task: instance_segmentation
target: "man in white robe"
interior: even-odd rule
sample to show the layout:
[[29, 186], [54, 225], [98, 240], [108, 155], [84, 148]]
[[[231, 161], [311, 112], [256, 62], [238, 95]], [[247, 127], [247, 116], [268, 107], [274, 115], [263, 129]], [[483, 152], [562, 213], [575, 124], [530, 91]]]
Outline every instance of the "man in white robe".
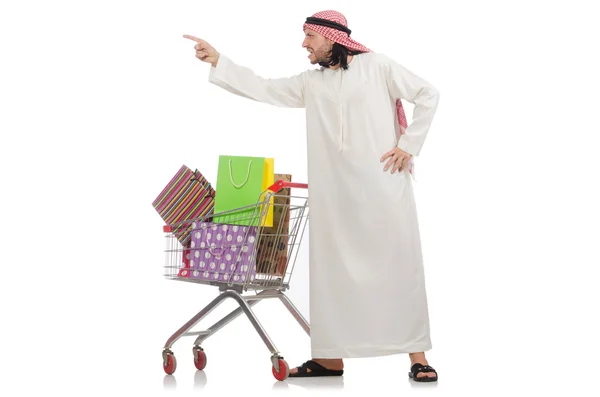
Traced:
[[[183, 36], [196, 42], [196, 57], [211, 64], [209, 81], [237, 95], [281, 107], [306, 108], [308, 183], [311, 209], [309, 243], [311, 349], [312, 359], [290, 371], [290, 377], [321, 376], [338, 376], [343, 374], [343, 358], [370, 357], [408, 353], [411, 361], [410, 377], [419, 381], [436, 381], [437, 373], [427, 362], [424, 352], [431, 349], [429, 318], [418, 222], [411, 178], [413, 157], [419, 155], [438, 105], [438, 92], [433, 86], [384, 55], [372, 52], [352, 39], [345, 17], [336, 11], [322, 11], [308, 18], [304, 25], [305, 39], [303, 43], [311, 63], [321, 65], [320, 69], [308, 70], [288, 78], [266, 79], [218, 52], [205, 41], [188, 35]], [[415, 104], [412, 124], [406, 126], [400, 98]]]

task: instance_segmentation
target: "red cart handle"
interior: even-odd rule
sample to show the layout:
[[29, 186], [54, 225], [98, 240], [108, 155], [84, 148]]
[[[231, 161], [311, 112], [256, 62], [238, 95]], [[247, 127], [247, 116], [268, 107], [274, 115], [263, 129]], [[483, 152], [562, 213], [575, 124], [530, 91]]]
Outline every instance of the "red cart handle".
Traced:
[[301, 188], [306, 189], [308, 188], [308, 184], [304, 183], [297, 183], [289, 182], [282, 180], [278, 180], [271, 186], [267, 189], [269, 190], [276, 193], [285, 188]]

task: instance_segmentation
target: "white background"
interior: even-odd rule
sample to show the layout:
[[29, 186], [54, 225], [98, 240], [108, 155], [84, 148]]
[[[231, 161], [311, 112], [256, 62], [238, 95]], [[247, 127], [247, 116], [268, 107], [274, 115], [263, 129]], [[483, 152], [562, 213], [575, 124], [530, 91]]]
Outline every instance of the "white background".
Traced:
[[[241, 318], [205, 342], [209, 363], [204, 374], [194, 371], [189, 337], [173, 345], [179, 366], [173, 378], [164, 376], [160, 351], [168, 337], [217, 294], [211, 287], [163, 280], [163, 222], [150, 204], [183, 163], [215, 181], [219, 153], [275, 157], [276, 172], [292, 173], [296, 181], [307, 180], [304, 111], [280, 109], [238, 98], [208, 83], [209, 66], [194, 58], [193, 43], [182, 38], [183, 33], [203, 37], [223, 53], [267, 77], [289, 76], [310, 67], [301, 44], [303, 19], [317, 11], [336, 8], [347, 16], [354, 38], [377, 52], [384, 52], [437, 87], [442, 94], [439, 108], [417, 166], [416, 192], [422, 232], [434, 348], [427, 357], [440, 374], [439, 384], [426, 391], [443, 395], [496, 395], [551, 390], [597, 394], [599, 236], [598, 94], [600, 87], [597, 41], [600, 33], [591, 1], [375, 1], [118, 1], [5, 1], [0, 6], [1, 257], [2, 353], [0, 376], [3, 396], [54, 392], [84, 395], [158, 395], [171, 392], [217, 395], [227, 390], [250, 395], [314, 391], [404, 393], [414, 386], [407, 381], [408, 359], [402, 356], [347, 361], [345, 379], [279, 383], [270, 374], [269, 352], [247, 320]], [[309, 339], [279, 303], [266, 301], [257, 307], [257, 315], [291, 366], [309, 359]], [[308, 317], [307, 257], [299, 258], [289, 296]], [[234, 307], [232, 302], [215, 311], [204, 325]]]

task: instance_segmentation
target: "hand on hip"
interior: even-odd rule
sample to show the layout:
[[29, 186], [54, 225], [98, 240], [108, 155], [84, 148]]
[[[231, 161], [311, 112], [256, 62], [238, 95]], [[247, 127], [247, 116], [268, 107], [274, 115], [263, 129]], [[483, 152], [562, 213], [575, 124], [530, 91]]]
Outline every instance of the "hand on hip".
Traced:
[[391, 174], [393, 174], [397, 171], [399, 172], [404, 170], [408, 167], [408, 163], [412, 157], [412, 155], [396, 147], [388, 152], [384, 154], [380, 161], [383, 162], [387, 159], [388, 160], [384, 168], [384, 172], [391, 168]]

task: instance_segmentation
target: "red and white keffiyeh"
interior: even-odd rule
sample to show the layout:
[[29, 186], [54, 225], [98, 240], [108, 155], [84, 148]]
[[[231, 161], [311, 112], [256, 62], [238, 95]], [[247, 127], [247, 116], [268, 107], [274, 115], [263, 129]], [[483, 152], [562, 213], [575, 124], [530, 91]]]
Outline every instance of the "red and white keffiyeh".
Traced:
[[[325, 37], [350, 49], [366, 52], [370, 52], [371, 50], [351, 38], [350, 37], [349, 33], [341, 30], [326, 26], [308, 23], [304, 23], [303, 29], [308, 28], [324, 36]], [[348, 28], [348, 24], [344, 15], [336, 11], [330, 10], [326, 10], [313, 14], [311, 18], [323, 19], [342, 25], [346, 28]]]

